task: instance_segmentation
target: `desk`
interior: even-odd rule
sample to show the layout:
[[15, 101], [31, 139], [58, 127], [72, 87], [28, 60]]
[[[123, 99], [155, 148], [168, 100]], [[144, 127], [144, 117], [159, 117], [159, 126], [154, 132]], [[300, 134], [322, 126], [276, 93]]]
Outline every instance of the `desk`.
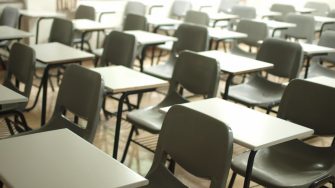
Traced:
[[217, 22], [222, 21], [229, 21], [235, 19], [239, 19], [239, 16], [231, 14], [221, 13], [211, 13], [213, 14], [209, 14], [210, 21], [211, 19], [213, 22], [213, 27], [215, 27], [217, 23]]
[[53, 42], [55, 43], [49, 43], [33, 45], [31, 47], [35, 50], [36, 54], [36, 59], [42, 63], [47, 65], [44, 71], [39, 90], [43, 87], [42, 105], [41, 116], [41, 125], [44, 125], [46, 120], [47, 93], [48, 84], [49, 70], [54, 67], [60, 66], [66, 64], [84, 61], [86, 60], [90, 60], [94, 59], [94, 55], [86, 52], [81, 51], [65, 45], [59, 43]]
[[[253, 160], [258, 150], [295, 139], [308, 137], [313, 134], [313, 130], [266, 114], [250, 109], [240, 105], [217, 98], [213, 98], [204, 100], [182, 104], [182, 105], [201, 112], [222, 121], [233, 130], [234, 142], [251, 150], [248, 162], [245, 178], [244, 187], [249, 187], [250, 179], [252, 171]], [[161, 110], [167, 112], [167, 108]]]
[[[21, 103], [29, 101], [28, 100], [28, 98], [6, 87], [0, 84], [0, 116], [4, 115], [13, 114], [18, 115], [20, 118], [25, 129], [26, 130], [31, 130], [26, 121], [22, 112], [12, 107], [13, 108], [6, 108], [6, 105]], [[11, 134], [14, 134], [11, 129], [10, 130]], [[4, 106], [1, 105], [5, 105], [5, 109]], [[1, 186], [1, 181], [0, 184]]]
[[[232, 39], [237, 39], [246, 38], [248, 36], [247, 34], [234, 31], [226, 30], [228, 29], [211, 28], [209, 26], [208, 31], [209, 37], [213, 40], [217, 41], [217, 43], [215, 47], [215, 50], [217, 50], [219, 46], [218, 47], [220, 41]], [[210, 47], [212, 46], [210, 43]]]
[[71, 187], [90, 188], [94, 187], [98, 188], [109, 187], [122, 187], [133, 188], [147, 185], [149, 181], [142, 177], [83, 139], [78, 136], [67, 129], [62, 129], [51, 131], [4, 139], [0, 141], [0, 147], [1, 151], [0, 158], [0, 180], [10, 187], [21, 188], [29, 188], [46, 187], [50, 188]]
[[305, 7], [301, 8], [296, 8], [296, 12], [302, 14], [307, 14], [311, 13], [315, 11], [316, 10], [312, 8], [308, 8]]
[[30, 37], [34, 34], [27, 32], [21, 30], [6, 26], [0, 26], [0, 41], [3, 40], [18, 40], [24, 38]]
[[329, 77], [321, 76], [316, 76], [318, 77], [308, 78], [306, 80], [316, 83], [324, 85], [331, 87], [334, 87], [335, 89], [335, 79]]
[[296, 27], [296, 24], [287, 22], [283, 22], [271, 20], [259, 19], [254, 20], [260, 22], [261, 22], [266, 24], [268, 28], [273, 30], [272, 35], [273, 38], [274, 36], [276, 31], [281, 30], [287, 30], [285, 29]]
[[157, 30], [162, 26], [175, 26], [179, 25], [184, 22], [183, 21], [165, 17], [150, 16], [146, 16], [148, 24], [152, 25], [153, 29], [153, 33], [157, 33]]
[[324, 29], [325, 25], [332, 24], [334, 24], [335, 22], [335, 18], [320, 16], [314, 16], [315, 23], [316, 22], [317, 22], [321, 24], [320, 34], [322, 34], [322, 32]]
[[255, 72], [272, 68], [273, 64], [253, 59], [240, 56], [231, 54], [225, 53], [221, 51], [207, 51], [203, 52], [200, 52], [199, 54], [216, 59], [220, 64], [220, 68], [222, 72], [228, 73], [228, 77], [226, 81], [225, 89], [223, 98], [226, 99], [228, 98], [229, 90], [232, 81], [234, 76], [240, 74]]
[[0, 84], [0, 111], [1, 109], [1, 105], [15, 103], [27, 102], [29, 100], [26, 97]]
[[310, 61], [312, 57], [317, 56], [319, 56], [326, 55], [330, 53], [335, 53], [335, 49], [333, 48], [325, 47], [317, 45], [304, 43], [300, 43], [303, 49], [305, 57], [306, 57], [306, 66], [305, 71], [304, 78], [307, 78], [308, 74], [308, 70], [310, 65]]
[[118, 148], [119, 142], [119, 137], [121, 125], [122, 112], [124, 100], [126, 99], [128, 95], [136, 94], [140, 94], [145, 92], [154, 91], [156, 88], [161, 87], [168, 86], [168, 82], [157, 78], [134, 70], [121, 66], [112, 66], [108, 67], [104, 67], [91, 69], [93, 70], [101, 74], [101, 75], [104, 80], [105, 86], [109, 92], [113, 93], [122, 93], [122, 94], [119, 100], [117, 114], [117, 115], [114, 144], [113, 153], [113, 158], [117, 159]]
[[132, 31], [126, 31], [124, 32], [130, 34], [134, 35], [138, 43], [142, 48], [140, 59], [140, 68], [141, 72], [143, 71], [144, 61], [147, 48], [151, 46], [155, 46], [161, 44], [165, 44], [163, 43], [168, 42], [173, 41], [171, 42], [177, 41], [177, 38], [169, 36], [159, 34], [143, 31], [138, 30], [134, 30]]
[[21, 27], [22, 17], [24, 16], [32, 18], [36, 18], [37, 19], [36, 28], [35, 42], [36, 44], [38, 43], [39, 31], [40, 22], [43, 20], [48, 19], [52, 19], [56, 17], [65, 17], [65, 14], [57, 12], [44, 11], [28, 10], [20, 10], [19, 12], [20, 14], [18, 22], [18, 26], [19, 28]]
[[104, 31], [107, 29], [112, 29], [113, 27], [109, 25], [94, 21], [87, 19], [77, 19], [72, 21], [74, 25], [75, 30], [79, 31], [82, 33], [81, 36], [81, 50], [83, 50], [84, 40], [86, 34], [90, 32], [100, 31]]

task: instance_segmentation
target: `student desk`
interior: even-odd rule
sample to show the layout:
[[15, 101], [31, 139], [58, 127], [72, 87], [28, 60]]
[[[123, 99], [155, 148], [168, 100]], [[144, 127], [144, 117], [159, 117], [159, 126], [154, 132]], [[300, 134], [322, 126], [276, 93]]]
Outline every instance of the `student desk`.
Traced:
[[[223, 122], [232, 129], [234, 140], [234, 142], [251, 150], [248, 162], [244, 184], [244, 188], [249, 187], [250, 180], [254, 158], [258, 150], [295, 139], [304, 138], [312, 135], [314, 131], [312, 129], [305, 127], [262, 113], [240, 105], [217, 98], [213, 98], [204, 100], [182, 104], [182, 105], [201, 112], [222, 121]], [[169, 108], [164, 108], [160, 110], [165, 113]]]
[[215, 41], [217, 42], [215, 48], [213, 49], [218, 50], [220, 40], [221, 41], [223, 41], [233, 39], [238, 39], [245, 38], [248, 36], [247, 34], [234, 31], [228, 30], [228, 29], [210, 28], [209, 26], [208, 31], [210, 39], [211, 37], [210, 45], [210, 49], [212, 46], [212, 42]]
[[309, 78], [305, 79], [311, 82], [313, 82], [324, 85], [331, 87], [334, 87], [335, 89], [335, 79], [328, 77], [322, 76], [318, 76], [316, 77]]
[[300, 44], [303, 49], [305, 57], [306, 57], [306, 64], [304, 78], [307, 78], [308, 74], [308, 70], [310, 65], [310, 61], [312, 57], [316, 56], [320, 56], [329, 54], [330, 53], [335, 53], [335, 49], [333, 48], [326, 47], [313, 44], [301, 43]]
[[168, 82], [146, 74], [127, 68], [123, 66], [111, 66], [109, 67], [93, 68], [92, 70], [100, 73], [104, 81], [106, 89], [113, 94], [118, 93], [122, 94], [119, 100], [117, 114], [116, 126], [115, 133], [113, 153], [113, 156], [116, 160], [117, 158], [119, 139], [123, 107], [123, 104], [128, 95], [137, 94], [141, 94], [145, 92], [153, 91], [157, 88], [161, 87], [168, 86]]
[[8, 104], [17, 103], [26, 102], [29, 100], [26, 97], [4, 86], [0, 84], [0, 111], [1, 109], [1, 105]]
[[43, 20], [56, 18], [54, 17], [65, 17], [65, 14], [57, 12], [44, 11], [28, 10], [20, 10], [19, 12], [20, 14], [18, 24], [19, 29], [21, 27], [22, 17], [24, 16], [29, 18], [33, 18], [37, 19], [36, 26], [35, 44], [39, 43], [38, 42], [39, 36], [39, 32], [40, 22]]
[[267, 25], [268, 29], [272, 29], [273, 30], [271, 35], [272, 35], [273, 38], [274, 36], [276, 31], [281, 30], [287, 30], [285, 29], [296, 27], [296, 24], [287, 22], [276, 21], [272, 20], [261, 19], [257, 19], [254, 21], [265, 23]]
[[36, 60], [42, 63], [47, 65], [44, 71], [39, 90], [43, 87], [42, 103], [41, 118], [41, 125], [44, 125], [46, 121], [47, 94], [49, 71], [51, 68], [71, 63], [75, 63], [94, 59], [94, 55], [62, 44], [55, 42], [53, 43], [49, 43], [32, 45], [31, 47], [35, 50], [36, 54]]
[[142, 177], [83, 139], [67, 129], [50, 131], [5, 139], [0, 141], [0, 150], [2, 151], [0, 155], [0, 178], [3, 183], [9, 187], [22, 188], [36, 188], [40, 187], [57, 188], [64, 187], [93, 188], [118, 187], [133, 188], [147, 185], [149, 181]]
[[23, 38], [32, 37], [33, 35], [32, 33], [26, 32], [21, 30], [6, 26], [0, 26], [0, 41], [3, 40], [19, 40]]
[[75, 30], [79, 31], [82, 33], [81, 36], [81, 47], [80, 45], [81, 50], [83, 50], [84, 40], [86, 34], [90, 32], [100, 31], [104, 31], [107, 29], [112, 29], [113, 27], [109, 25], [87, 19], [76, 19], [72, 21], [74, 25]]
[[138, 43], [141, 47], [140, 62], [140, 68], [141, 72], [143, 71], [144, 61], [146, 53], [147, 48], [153, 46], [159, 45], [168, 42], [173, 41], [171, 42], [177, 41], [177, 38], [169, 36], [143, 31], [137, 30], [134, 30], [130, 31], [126, 31], [124, 32], [130, 34], [134, 35]]
[[222, 72], [227, 73], [228, 73], [228, 77], [226, 81], [224, 94], [223, 98], [226, 99], [228, 98], [229, 90], [232, 81], [234, 76], [236, 75], [248, 73], [255, 72], [272, 68], [273, 64], [253, 59], [240, 56], [226, 53], [221, 51], [206, 51], [204, 52], [199, 52], [199, 54], [216, 59], [220, 64], [220, 68]]

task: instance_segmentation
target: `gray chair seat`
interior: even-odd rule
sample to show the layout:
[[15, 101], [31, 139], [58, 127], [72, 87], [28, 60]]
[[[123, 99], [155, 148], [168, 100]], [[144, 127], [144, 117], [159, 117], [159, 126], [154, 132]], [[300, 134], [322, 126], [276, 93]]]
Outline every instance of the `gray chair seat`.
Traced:
[[[174, 62], [166, 62], [166, 63], [146, 68], [145, 68], [143, 72], [150, 75], [166, 80], [170, 80], [171, 79], [174, 67]], [[171, 59], [170, 61], [172, 61]]]
[[255, 59], [257, 54], [255, 53], [251, 53], [241, 49], [242, 48], [240, 48], [236, 46], [234, 46], [230, 51], [232, 54], [241, 56], [250, 58]]
[[272, 106], [278, 104], [279, 104], [280, 100], [285, 89], [285, 86], [281, 85], [282, 84], [275, 83], [265, 79], [258, 76], [252, 76], [252, 77], [249, 81], [244, 84], [236, 85], [237, 86], [232, 86], [229, 91], [229, 99], [232, 99], [239, 102], [244, 103], [250, 104], [253, 106], [257, 105], [258, 106], [262, 106], [264, 107], [268, 105]]
[[[326, 176], [324, 174], [330, 174], [335, 170], [332, 164], [334, 160], [333, 149], [328, 147], [326, 148], [320, 148], [305, 144], [298, 140], [287, 142], [279, 145], [261, 150], [257, 152], [252, 172], [254, 181], [266, 187], [288, 187], [303, 188], [310, 187], [310, 179], [320, 179]], [[249, 156], [249, 152], [246, 152], [234, 158], [232, 162], [232, 169], [239, 174], [244, 174]], [[302, 153], [309, 157], [301, 158]]]
[[99, 49], [94, 49], [92, 52], [95, 56], [100, 57], [102, 56], [103, 52], [103, 48], [97, 48]]
[[328, 77], [335, 78], [335, 70], [333, 70], [329, 68], [323, 66], [317, 63], [313, 63], [310, 67], [309, 69], [308, 76], [309, 77], [325, 76]]

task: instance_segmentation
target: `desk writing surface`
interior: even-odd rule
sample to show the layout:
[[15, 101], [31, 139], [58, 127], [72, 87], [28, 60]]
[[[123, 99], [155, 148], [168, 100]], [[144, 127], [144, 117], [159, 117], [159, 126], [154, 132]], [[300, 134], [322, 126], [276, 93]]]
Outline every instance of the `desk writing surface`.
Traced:
[[253, 59], [227, 53], [219, 51], [207, 51], [203, 52], [199, 52], [199, 54], [216, 59], [220, 64], [220, 69], [224, 72], [226, 72], [232, 74], [239, 74], [258, 71], [261, 70], [268, 69], [273, 67], [273, 64]]
[[67, 16], [63, 13], [50, 11], [36, 10], [19, 10], [19, 13], [22, 15], [29, 17], [37, 18], [42, 17], [63, 17]]
[[79, 31], [95, 31], [99, 30], [112, 29], [113, 27], [107, 24], [102, 23], [95, 21], [87, 19], [74, 19], [76, 20], [72, 20], [73, 24], [74, 24], [74, 28]]
[[174, 25], [178, 25], [184, 22], [180, 21], [182, 20], [178, 20], [165, 17], [158, 16], [154, 16], [148, 15], [147, 17], [146, 15], [147, 21], [148, 23], [155, 26], [165, 26]]
[[280, 29], [291, 28], [296, 27], [296, 24], [287, 22], [276, 21], [272, 20], [260, 19], [255, 19], [255, 21], [265, 23], [269, 29]]
[[0, 84], [0, 106], [4, 104], [18, 103], [22, 102], [26, 102], [29, 100], [26, 97], [4, 86]]
[[147, 185], [148, 181], [94, 146], [67, 129], [62, 129], [51, 131], [23, 136], [0, 140], [0, 148], [1, 152], [0, 157], [0, 177], [2, 181], [10, 187], [19, 188], [83, 188], [132, 187], [137, 187]]
[[335, 18], [322, 16], [314, 16], [314, 20], [317, 22], [324, 23], [333, 23], [334, 22], [335, 24]]
[[94, 55], [74, 48], [61, 44], [62, 43], [52, 42], [54, 43], [49, 43], [33, 45], [31, 47], [35, 50], [36, 54], [36, 59], [41, 62], [47, 64], [55, 64], [69, 62], [80, 61], [92, 59], [94, 58]]
[[138, 43], [142, 45], [158, 44], [163, 43], [170, 41], [177, 41], [177, 38], [164, 35], [154, 33], [138, 30], [133, 30], [131, 31], [126, 31], [124, 32], [130, 34], [134, 35]]
[[216, 40], [230, 39], [234, 39], [245, 38], [248, 36], [247, 34], [234, 31], [231, 31], [226, 29], [214, 28], [208, 27], [208, 32], [210, 37]]
[[316, 10], [312, 8], [303, 7], [301, 8], [296, 8], [296, 12], [304, 14], [311, 13], [315, 11], [316, 11]]
[[335, 53], [335, 48], [331, 48], [317, 45], [314, 44], [300, 43], [301, 47], [302, 45], [303, 50], [306, 55], [313, 55], [322, 54]]
[[324, 85], [331, 87], [334, 87], [335, 89], [335, 79], [333, 78], [328, 77], [324, 76], [319, 76], [315, 77], [305, 79], [311, 82], [313, 82]]
[[108, 66], [110, 67], [93, 68], [92, 70], [97, 72], [100, 73], [104, 81], [106, 87], [114, 93], [129, 91], [133, 91], [145, 89], [156, 88], [161, 87], [168, 86], [168, 82], [160, 79], [140, 72], [127, 68], [123, 66]]
[[14, 28], [6, 26], [0, 26], [0, 40], [6, 40], [19, 39], [28, 37], [32, 37], [34, 35], [31, 33], [27, 32]]
[[210, 19], [215, 21], [219, 21], [228, 20], [226, 21], [233, 19], [237, 19], [240, 17], [237, 15], [222, 13], [211, 13], [208, 15]]
[[306, 127], [301, 126], [288, 121], [283, 120], [254, 110], [241, 105], [237, 104], [217, 98], [203, 100], [181, 104], [220, 120], [232, 129], [233, 132], [234, 142], [252, 150], [257, 150], [298, 138], [303, 138], [312, 135], [314, 131]]

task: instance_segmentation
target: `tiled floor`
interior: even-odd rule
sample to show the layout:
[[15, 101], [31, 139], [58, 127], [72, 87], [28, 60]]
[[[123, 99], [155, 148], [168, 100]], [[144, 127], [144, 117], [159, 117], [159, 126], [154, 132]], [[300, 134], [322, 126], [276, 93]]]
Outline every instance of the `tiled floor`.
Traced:
[[[107, 119], [101, 114], [101, 121], [94, 142], [96, 146], [105, 152], [111, 155], [113, 148], [114, 131], [116, 118], [114, 117]], [[144, 176], [150, 168], [153, 156], [153, 153], [132, 144], [125, 164], [126, 165], [135, 171]], [[208, 181], [202, 179], [196, 178], [177, 166], [176, 171], [176, 175], [187, 185], [198, 188], [208, 187]], [[29, 124], [32, 128], [38, 128], [40, 125], [40, 119], [41, 101], [40, 99], [37, 106], [29, 112], [25, 113], [25, 115]], [[141, 107], [157, 104], [161, 100], [163, 99], [164, 95], [156, 92], [152, 92], [144, 94]], [[124, 144], [130, 129], [130, 124], [125, 121], [122, 122], [121, 139], [119, 157], [120, 158], [123, 152]], [[49, 118], [52, 113], [56, 98], [58, 87], [56, 87], [56, 91], [53, 92], [49, 87], [48, 96], [47, 114]], [[330, 143], [330, 139], [313, 139], [308, 142], [315, 144], [322, 145], [326, 145]], [[108, 109], [115, 111], [117, 108], [117, 101], [108, 100]], [[244, 151], [246, 149], [234, 144], [234, 155], [235, 155]], [[242, 187], [243, 182], [243, 178], [238, 177], [234, 187]], [[37, 90], [35, 86], [32, 90], [32, 94], [29, 105], [30, 106], [36, 95]], [[4, 126], [0, 126], [0, 135], [7, 131]], [[0, 71], [0, 81], [3, 77], [5, 71]], [[220, 84], [221, 91], [224, 86], [224, 81], [222, 80]], [[87, 66], [91, 66], [91, 62], [84, 65]], [[252, 184], [253, 188], [258, 185]], [[131, 100], [136, 100], [132, 96]], [[139, 135], [144, 135], [141, 131]], [[0, 118], [0, 123], [4, 123], [3, 122]], [[40, 81], [36, 80], [36, 84]], [[167, 90], [162, 89], [163, 92]]]

